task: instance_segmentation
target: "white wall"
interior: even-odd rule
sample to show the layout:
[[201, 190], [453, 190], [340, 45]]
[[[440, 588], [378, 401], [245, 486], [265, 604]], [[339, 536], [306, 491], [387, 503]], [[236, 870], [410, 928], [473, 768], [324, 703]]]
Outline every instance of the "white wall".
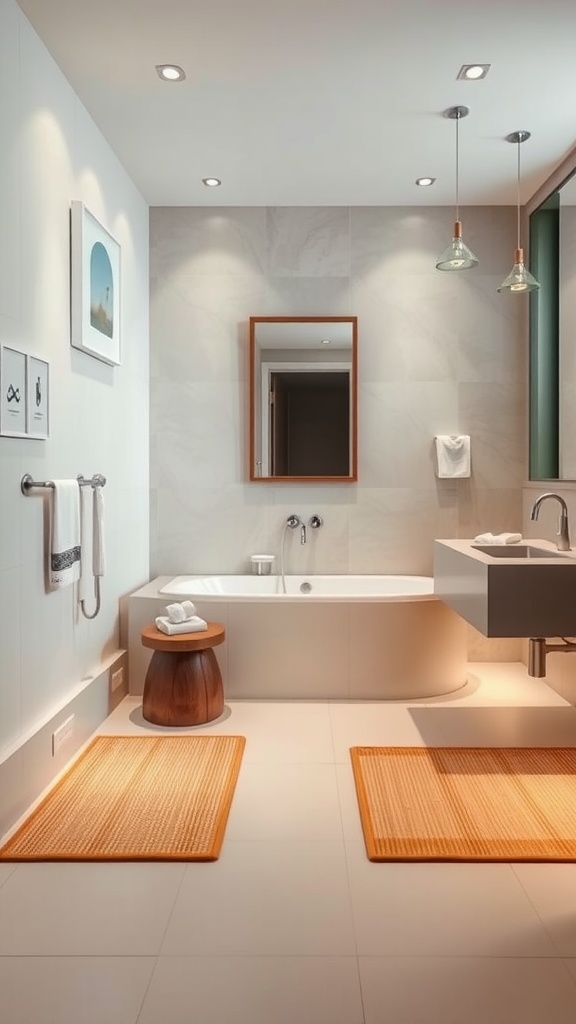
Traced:
[[[65, 706], [120, 648], [119, 613], [120, 599], [148, 579], [148, 207], [14, 1], [0, 1], [0, 340], [49, 359], [51, 378], [51, 437], [45, 441], [0, 437], [0, 764], [60, 707]], [[46, 497], [20, 495], [20, 479], [26, 472], [39, 480], [97, 473], [106, 475], [105, 499], [108, 570], [103, 582], [102, 612], [93, 623], [78, 617], [74, 588], [46, 594], [44, 583], [45, 546], [44, 527]], [[69, 346], [69, 208], [72, 199], [81, 199], [118, 239], [122, 250], [122, 366], [113, 368]]]
[[[526, 303], [495, 290], [509, 270], [515, 245], [515, 210], [504, 208], [463, 210], [464, 236], [481, 261], [477, 269], [452, 275], [435, 271], [435, 259], [450, 239], [454, 212], [445, 208], [155, 208], [151, 210], [151, 415], [152, 573], [247, 572], [249, 554], [263, 550], [278, 554], [286, 515], [321, 513], [326, 524], [302, 547], [295, 532], [287, 540], [289, 571], [432, 573], [432, 539], [520, 529], [525, 443]], [[250, 315], [357, 315], [359, 343], [359, 481], [356, 485], [248, 483], [248, 319]], [[435, 433], [471, 434], [473, 474], [469, 481], [439, 481], [434, 476], [432, 446]]]

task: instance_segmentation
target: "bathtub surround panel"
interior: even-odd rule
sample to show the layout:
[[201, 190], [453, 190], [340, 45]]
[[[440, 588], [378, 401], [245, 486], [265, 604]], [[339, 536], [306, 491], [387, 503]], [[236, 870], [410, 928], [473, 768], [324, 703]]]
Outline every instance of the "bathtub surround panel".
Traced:
[[[225, 625], [227, 641], [215, 650], [223, 680], [225, 699], [356, 699], [379, 700], [416, 699], [451, 692], [465, 685], [467, 677], [467, 624], [431, 594], [433, 581], [404, 579], [405, 593], [382, 598], [368, 593], [354, 600], [344, 594], [346, 577], [340, 583], [332, 577], [326, 580], [327, 597], [300, 595], [293, 584], [293, 594], [239, 597], [192, 594], [197, 613], [207, 620]], [[130, 692], [141, 695], [151, 654], [140, 643], [140, 631], [173, 597], [159, 592], [171, 583], [170, 576], [161, 576], [129, 597]], [[246, 588], [269, 588], [276, 585], [271, 577], [244, 577]], [[381, 592], [386, 593], [386, 577], [380, 579]], [[389, 583], [396, 587], [394, 576]]]
[[[467, 241], [480, 258], [480, 266], [470, 275], [442, 275], [434, 269], [453, 212], [440, 208], [151, 208], [151, 513], [155, 526], [151, 549], [151, 573], [245, 573], [251, 552], [265, 550], [278, 555], [284, 521], [291, 512], [323, 515], [324, 527], [304, 545], [289, 545], [290, 573], [432, 573], [432, 541], [439, 536], [472, 536], [487, 530], [520, 530], [520, 490], [524, 475], [524, 306], [497, 295], [515, 239], [515, 209], [466, 208]], [[249, 316], [358, 316], [359, 480], [354, 484], [248, 484], [248, 326]], [[440, 433], [468, 433], [472, 442], [472, 478], [464, 481], [439, 481], [434, 478], [433, 437]]]

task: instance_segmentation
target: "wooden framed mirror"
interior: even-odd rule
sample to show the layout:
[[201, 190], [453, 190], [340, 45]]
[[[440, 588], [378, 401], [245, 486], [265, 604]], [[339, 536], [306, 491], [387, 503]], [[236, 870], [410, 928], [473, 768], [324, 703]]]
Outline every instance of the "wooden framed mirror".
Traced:
[[357, 317], [250, 317], [250, 464], [249, 477], [251, 481], [352, 482], [357, 481]]

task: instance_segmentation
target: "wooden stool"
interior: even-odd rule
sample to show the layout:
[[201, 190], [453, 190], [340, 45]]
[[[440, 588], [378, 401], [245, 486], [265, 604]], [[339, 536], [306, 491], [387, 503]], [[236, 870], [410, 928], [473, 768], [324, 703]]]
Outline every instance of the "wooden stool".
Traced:
[[217, 718], [223, 712], [224, 704], [222, 678], [213, 648], [225, 641], [225, 628], [219, 623], [209, 622], [207, 630], [201, 632], [169, 635], [160, 631], [153, 625], [144, 626], [141, 633], [142, 645], [154, 650], [148, 669], [144, 686], [142, 712], [146, 721], [165, 726], [186, 726], [202, 724]]

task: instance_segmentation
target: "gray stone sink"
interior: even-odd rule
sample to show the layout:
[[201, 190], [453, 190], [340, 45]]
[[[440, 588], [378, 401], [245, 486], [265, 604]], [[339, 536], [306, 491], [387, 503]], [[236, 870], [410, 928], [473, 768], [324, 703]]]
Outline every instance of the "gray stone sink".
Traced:
[[554, 544], [541, 540], [511, 545], [476, 545], [470, 540], [437, 540], [434, 544], [434, 590], [439, 598], [487, 637], [535, 637], [576, 636], [576, 549], [560, 553]]
[[494, 545], [479, 545], [473, 544], [472, 547], [476, 550], [494, 558], [535, 559], [566, 559], [571, 557], [569, 553], [549, 550], [528, 544]]

